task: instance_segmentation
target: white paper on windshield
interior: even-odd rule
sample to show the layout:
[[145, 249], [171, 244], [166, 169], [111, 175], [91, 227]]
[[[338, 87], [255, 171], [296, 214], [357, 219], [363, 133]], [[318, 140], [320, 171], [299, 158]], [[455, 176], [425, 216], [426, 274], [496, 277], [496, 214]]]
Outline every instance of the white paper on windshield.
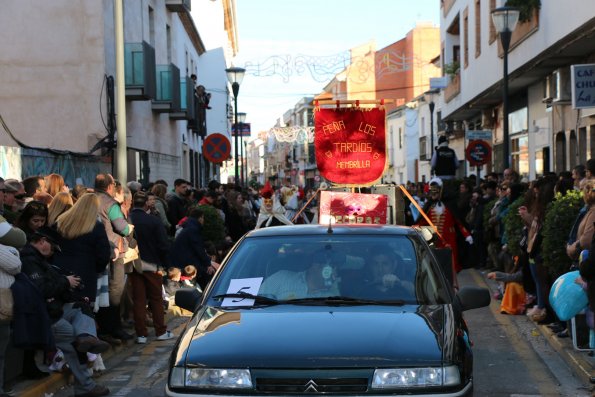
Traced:
[[[255, 278], [231, 279], [229, 287], [227, 291], [228, 294], [241, 293], [246, 293], [254, 295], [257, 295], [263, 280], [263, 277], [259, 277]], [[250, 299], [238, 297], [239, 298], [225, 298], [221, 305], [224, 306], [254, 306], [254, 299]]]

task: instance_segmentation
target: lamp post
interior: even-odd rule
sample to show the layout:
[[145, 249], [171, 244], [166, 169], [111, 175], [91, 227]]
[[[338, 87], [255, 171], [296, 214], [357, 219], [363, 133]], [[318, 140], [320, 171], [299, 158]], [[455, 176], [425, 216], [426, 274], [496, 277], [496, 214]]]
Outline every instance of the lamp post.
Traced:
[[240, 182], [242, 186], [245, 186], [244, 173], [244, 165], [245, 159], [243, 132], [243, 124], [246, 119], [246, 113], [240, 112], [237, 115], [237, 122], [236, 131], [239, 136], [240, 141], [239, 148], [241, 160], [240, 171]]
[[239, 92], [239, 86], [243, 79], [245, 73], [245, 69], [237, 67], [232, 67], [225, 70], [227, 75], [228, 79], [232, 86], [232, 90], [234, 98], [234, 128], [235, 132], [234, 147], [234, 164], [235, 170], [234, 176], [235, 184], [239, 186], [239, 172], [238, 153], [239, 155], [238, 146], [238, 122], [237, 99]]
[[248, 185], [248, 155], [247, 142], [245, 141], [243, 142], [244, 146], [245, 160], [243, 160], [244, 170], [244, 187], [247, 187]]
[[518, 9], [511, 7], [501, 7], [494, 9], [491, 13], [493, 22], [496, 30], [499, 34], [501, 44], [503, 48], [503, 88], [502, 90], [503, 96], [503, 170], [510, 167], [509, 140], [508, 102], [508, 52], [512, 34], [518, 21], [520, 13]]
[[428, 105], [430, 112], [430, 129], [431, 149], [429, 161], [431, 162], [433, 156], [434, 150], [434, 124], [433, 115], [435, 107], [434, 95], [438, 92], [434, 89], [428, 91], [424, 93], [424, 98]]

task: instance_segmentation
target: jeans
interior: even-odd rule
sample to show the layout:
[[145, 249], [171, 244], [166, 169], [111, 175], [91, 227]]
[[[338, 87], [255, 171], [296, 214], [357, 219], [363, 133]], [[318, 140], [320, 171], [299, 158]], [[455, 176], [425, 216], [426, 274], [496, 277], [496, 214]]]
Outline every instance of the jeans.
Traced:
[[75, 394], [83, 394], [94, 388], [96, 384], [89, 374], [85, 365], [79, 363], [78, 353], [72, 344], [78, 335], [85, 334], [96, 336], [96, 330], [94, 320], [90, 317], [83, 314], [79, 308], [73, 309], [71, 304], [65, 304], [63, 308], [64, 312], [63, 316], [51, 326], [55, 339], [56, 345], [63, 353], [67, 364], [68, 364], [75, 379]]

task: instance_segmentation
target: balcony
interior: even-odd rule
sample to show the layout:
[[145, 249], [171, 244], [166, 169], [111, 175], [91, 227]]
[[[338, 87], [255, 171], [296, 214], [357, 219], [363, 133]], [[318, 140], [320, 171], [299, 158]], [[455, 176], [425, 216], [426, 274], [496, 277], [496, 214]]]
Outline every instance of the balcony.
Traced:
[[165, 3], [166, 7], [169, 11], [181, 13], [179, 12], [188, 12], [188, 14], [191, 10], [191, 0], [165, 0]]
[[186, 77], [180, 81], [179, 95], [180, 99], [180, 105], [178, 111], [172, 112], [169, 115], [170, 119], [175, 120], [188, 120], [189, 122], [188, 129], [196, 129], [196, 103], [194, 97], [194, 83], [190, 77]]
[[460, 93], [460, 74], [455, 74], [451, 76], [450, 82], [444, 90], [444, 97], [446, 102], [448, 103]]
[[180, 108], [180, 86], [178, 83], [180, 80], [180, 72], [178, 67], [173, 64], [167, 65], [156, 65], [156, 94], [152, 104], [152, 110], [160, 113], [167, 112], [178, 112]]
[[147, 100], [155, 98], [155, 51], [153, 47], [144, 41], [141, 43], [125, 43], [125, 76], [126, 98], [133, 100]]

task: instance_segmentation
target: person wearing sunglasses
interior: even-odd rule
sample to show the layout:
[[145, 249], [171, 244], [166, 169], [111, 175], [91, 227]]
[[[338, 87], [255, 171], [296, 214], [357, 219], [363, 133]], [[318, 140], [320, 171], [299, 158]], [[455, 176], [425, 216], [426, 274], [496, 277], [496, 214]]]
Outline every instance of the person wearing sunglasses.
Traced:
[[15, 179], [6, 179], [4, 182], [4, 188], [3, 197], [4, 201], [3, 206], [3, 212], [4, 216], [10, 223], [14, 223], [18, 217], [20, 212], [25, 206], [24, 200], [26, 196], [23, 184]]

